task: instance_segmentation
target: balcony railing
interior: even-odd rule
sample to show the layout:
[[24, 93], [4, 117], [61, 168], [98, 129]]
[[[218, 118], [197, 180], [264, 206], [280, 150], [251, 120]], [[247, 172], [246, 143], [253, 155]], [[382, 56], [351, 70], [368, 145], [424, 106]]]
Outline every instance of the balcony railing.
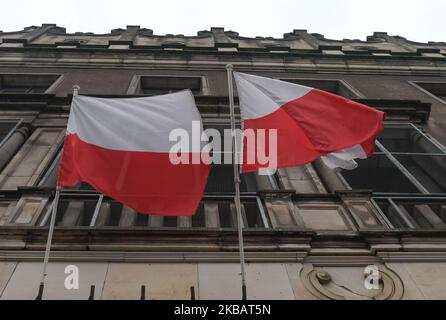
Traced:
[[[82, 192], [63, 192], [59, 201], [56, 219], [56, 226], [65, 227], [128, 227], [179, 228], [236, 228], [237, 221], [234, 197], [230, 195], [205, 195], [200, 203], [195, 215], [191, 217], [186, 217], [147, 215], [140, 214], [116, 201], [96, 193]], [[241, 199], [243, 224], [245, 228], [269, 228], [270, 224], [264, 206], [260, 197], [255, 195], [243, 195]], [[41, 226], [48, 226], [53, 206], [52, 202], [47, 208], [39, 224]]]
[[423, 196], [419, 197], [395, 196], [380, 196], [372, 198], [372, 201], [386, 220], [390, 228], [407, 229], [446, 229], [446, 197], [429, 197]]

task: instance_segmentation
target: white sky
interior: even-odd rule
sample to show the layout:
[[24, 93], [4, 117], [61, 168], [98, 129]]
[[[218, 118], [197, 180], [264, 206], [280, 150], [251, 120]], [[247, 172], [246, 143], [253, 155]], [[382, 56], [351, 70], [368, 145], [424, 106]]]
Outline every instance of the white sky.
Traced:
[[200, 30], [208, 30], [212, 27], [223, 27], [227, 30], [237, 31], [241, 36], [265, 36], [282, 37], [283, 33], [290, 32], [294, 29], [306, 29], [310, 32], [324, 34], [326, 38], [339, 39], [364, 39], [375, 31], [386, 31], [391, 35], [400, 35], [414, 41], [446, 41], [446, 1], [440, 0], [296, 0], [126, 0], [3, 0], [0, 6], [0, 30], [7, 31], [21, 30], [26, 26], [54, 23], [67, 28], [67, 32], [80, 31], [84, 32], [107, 33], [112, 29], [123, 28], [127, 25], [137, 25], [154, 30], [155, 35], [167, 33], [193, 35]]

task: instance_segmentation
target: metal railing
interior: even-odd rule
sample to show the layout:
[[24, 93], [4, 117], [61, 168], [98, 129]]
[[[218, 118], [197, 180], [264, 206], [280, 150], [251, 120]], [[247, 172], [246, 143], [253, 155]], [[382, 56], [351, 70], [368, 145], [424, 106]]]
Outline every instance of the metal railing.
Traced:
[[[93, 191], [62, 190], [60, 197], [56, 220], [56, 226], [75, 227], [133, 227], [162, 228], [166, 227], [175, 228], [236, 228], [237, 224], [234, 195], [205, 195], [200, 203], [195, 215], [191, 217], [161, 216], [140, 214], [124, 206], [120, 203]], [[242, 205], [243, 224], [245, 228], [264, 229], [270, 227], [269, 219], [261, 197], [254, 194], [241, 195]], [[52, 201], [47, 207], [39, 223], [40, 226], [48, 226], [53, 205]]]

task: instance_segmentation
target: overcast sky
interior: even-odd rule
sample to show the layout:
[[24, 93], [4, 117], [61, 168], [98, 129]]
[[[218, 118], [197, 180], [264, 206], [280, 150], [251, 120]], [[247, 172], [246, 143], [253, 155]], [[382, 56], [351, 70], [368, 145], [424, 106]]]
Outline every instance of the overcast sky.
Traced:
[[294, 29], [306, 29], [310, 32], [324, 34], [326, 38], [339, 39], [347, 38], [364, 40], [375, 31], [386, 31], [392, 35], [400, 35], [414, 41], [446, 41], [446, 0], [375, 0], [371, 1], [355, 0], [201, 0], [127, 0], [123, 1], [109, 0], [8, 0], [2, 1], [0, 15], [0, 30], [7, 31], [21, 30], [26, 26], [54, 23], [67, 28], [67, 32], [80, 31], [84, 32], [107, 33], [112, 29], [123, 28], [127, 25], [137, 25], [154, 30], [155, 35], [167, 33], [193, 35], [200, 30], [208, 30], [212, 27], [223, 27], [227, 30], [233, 30], [244, 36], [267, 36], [280, 37], [285, 33], [290, 32]]

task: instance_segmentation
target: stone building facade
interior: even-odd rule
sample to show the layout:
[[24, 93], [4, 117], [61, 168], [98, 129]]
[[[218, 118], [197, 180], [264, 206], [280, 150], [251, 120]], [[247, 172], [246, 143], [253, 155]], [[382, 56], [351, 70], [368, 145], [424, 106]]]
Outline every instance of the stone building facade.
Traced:
[[[250, 38], [219, 28], [198, 32], [196, 36], [172, 35], [155, 35], [152, 30], [133, 26], [112, 30], [110, 34], [66, 33], [65, 29], [49, 23], [14, 32], [0, 32], [0, 299], [34, 299], [37, 295], [61, 149], [74, 85], [79, 85], [81, 94], [108, 97], [121, 97], [160, 94], [188, 88], [192, 90], [206, 127], [221, 129], [230, 127], [225, 65], [231, 63], [236, 70], [302, 84], [333, 92], [387, 112], [386, 129], [378, 138], [375, 156], [359, 162], [360, 167], [353, 171], [331, 172], [318, 161], [302, 167], [282, 169], [272, 178], [251, 174], [242, 176], [242, 198], [247, 270], [248, 299], [446, 299], [446, 56], [446, 43], [419, 43], [378, 31], [365, 40], [332, 40], [305, 30], [294, 30], [280, 38], [260, 37]], [[87, 299], [94, 284], [94, 299], [139, 299], [144, 284], [147, 299], [189, 299], [192, 291], [197, 299], [239, 299], [241, 295], [231, 167], [220, 165], [212, 168], [205, 195], [195, 216], [191, 218], [148, 216], [141, 215], [84, 185], [62, 191], [44, 299]], [[65, 290], [64, 283], [68, 264], [78, 266], [80, 286], [78, 290]], [[370, 265], [379, 269], [379, 286], [366, 287]]]

